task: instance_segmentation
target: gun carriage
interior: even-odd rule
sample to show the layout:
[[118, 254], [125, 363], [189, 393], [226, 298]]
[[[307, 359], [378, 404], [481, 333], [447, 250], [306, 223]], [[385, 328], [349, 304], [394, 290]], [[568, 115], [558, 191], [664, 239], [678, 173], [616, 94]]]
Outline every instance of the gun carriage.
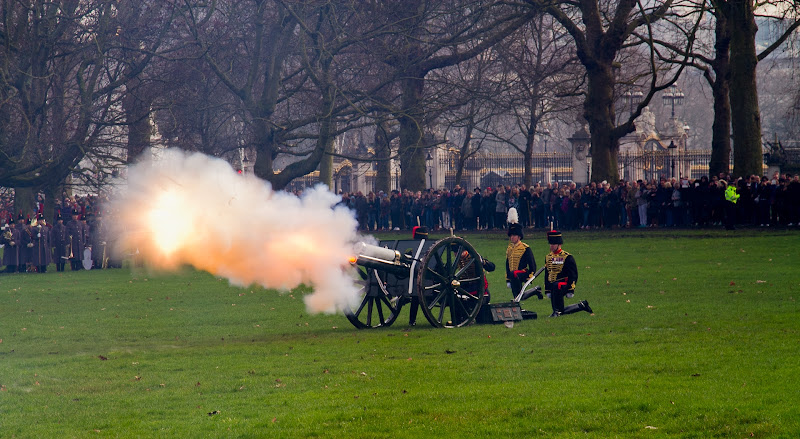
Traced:
[[[471, 244], [461, 237], [451, 236], [437, 241], [427, 240], [385, 240], [376, 245], [361, 243], [356, 248], [357, 257], [351, 258], [351, 263], [359, 273], [361, 286], [360, 299], [357, 309], [345, 309], [345, 314], [352, 324], [360, 329], [387, 326], [393, 324], [405, 304], [419, 305], [427, 320], [435, 327], [461, 327], [475, 322], [482, 310], [488, 308], [484, 270], [481, 257]], [[518, 300], [501, 309], [510, 316], [506, 320], [522, 320]]]

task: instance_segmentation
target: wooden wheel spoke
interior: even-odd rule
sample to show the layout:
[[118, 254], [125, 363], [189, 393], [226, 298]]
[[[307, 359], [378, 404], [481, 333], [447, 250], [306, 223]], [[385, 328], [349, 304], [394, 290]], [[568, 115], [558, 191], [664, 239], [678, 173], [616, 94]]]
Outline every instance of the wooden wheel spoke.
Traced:
[[433, 256], [436, 263], [435, 265], [438, 267], [444, 267], [445, 265], [444, 261], [442, 259], [440, 254], [437, 253], [439, 252], [434, 252]]
[[470, 259], [470, 261], [462, 267], [457, 270], [454, 274], [454, 278], [459, 278], [475, 263], [475, 259]]
[[[447, 267], [449, 268], [449, 272], [451, 276], [456, 276], [455, 274], [458, 270], [458, 265], [460, 265], [456, 262], [459, 261], [461, 257], [461, 253], [463, 252], [464, 248], [462, 244], [460, 244], [457, 251], [453, 253], [453, 256], [455, 256], [455, 261], [457, 261], [452, 264], [452, 266]], [[450, 252], [448, 250], [448, 257], [449, 255], [450, 257]], [[449, 257], [447, 258], [450, 259]]]
[[443, 283], [447, 281], [447, 278], [438, 272], [426, 266], [425, 270], [425, 274], [427, 274], [431, 275], [437, 279], [439, 283]]
[[380, 325], [384, 322], [383, 306], [380, 299], [376, 299], [374, 302], [375, 304], [376, 310], [378, 314]]
[[440, 324], [443, 322], [445, 310], [446, 310], [446, 306], [444, 305], [443, 305], [439, 307], [439, 313], [437, 319], [436, 319], [439, 324]]
[[384, 296], [380, 298], [380, 301], [384, 303], [387, 309], [393, 312], [397, 312], [397, 310], [398, 310], [396, 306], [392, 304], [392, 300], [387, 296], [384, 295]]
[[[455, 296], [453, 301], [454, 303], [452, 307], [453, 311], [450, 312], [452, 313], [455, 309], [456, 307], [461, 311], [463, 312], [465, 316], [469, 316], [471, 313], [465, 306], [463, 301], [456, 297]], [[453, 323], [457, 320], [455, 314], [453, 317]]]
[[459, 298], [466, 299], [470, 299], [472, 300], [477, 299], [477, 292], [473, 293], [467, 291], [460, 287], [457, 289]]
[[430, 305], [428, 305], [428, 309], [431, 310], [436, 306], [442, 306], [441, 301], [445, 296], [446, 292], [445, 290], [441, 290], [430, 303]]
[[365, 296], [361, 303], [359, 307], [353, 314], [356, 316], [357, 316], [361, 313], [364, 308], [365, 305], [370, 301], [370, 297], [369, 296]]
[[475, 282], [480, 280], [482, 279], [478, 277], [475, 277], [471, 278], [459, 279], [459, 282], [463, 284], [464, 283]]
[[437, 284], [432, 284], [428, 286], [423, 287], [425, 291], [427, 291], [442, 288], [443, 283], [435, 283]]

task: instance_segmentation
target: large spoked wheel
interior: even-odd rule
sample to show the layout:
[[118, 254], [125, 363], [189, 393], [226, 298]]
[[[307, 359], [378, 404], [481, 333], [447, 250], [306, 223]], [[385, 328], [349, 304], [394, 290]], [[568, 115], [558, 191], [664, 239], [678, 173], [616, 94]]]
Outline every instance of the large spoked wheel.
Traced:
[[459, 237], [449, 237], [436, 242], [422, 260], [416, 286], [422, 310], [429, 322], [435, 327], [461, 327], [472, 323], [479, 313], [485, 293], [484, 272], [479, 254], [467, 241]]
[[347, 318], [356, 328], [362, 329], [382, 327], [388, 327], [396, 320], [403, 304], [397, 298], [389, 295], [383, 274], [374, 269], [366, 269], [362, 267], [356, 267], [361, 278], [358, 282], [361, 286], [359, 306], [354, 310], [347, 307], [344, 311]]

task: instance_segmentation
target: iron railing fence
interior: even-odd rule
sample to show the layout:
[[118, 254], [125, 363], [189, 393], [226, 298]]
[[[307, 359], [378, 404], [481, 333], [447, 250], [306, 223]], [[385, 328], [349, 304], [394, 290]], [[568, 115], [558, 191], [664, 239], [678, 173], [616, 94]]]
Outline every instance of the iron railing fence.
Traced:
[[[465, 161], [460, 181], [456, 182], [458, 158], [455, 154], [448, 154], [438, 160], [438, 166], [432, 173], [435, 188], [446, 188], [451, 190], [457, 185], [469, 189], [476, 187], [495, 187], [501, 183], [508, 185], [520, 183], [524, 180], [524, 162], [521, 154], [493, 154], [471, 157]], [[662, 177], [679, 179], [684, 177], [693, 180], [708, 174], [711, 151], [703, 150], [687, 151], [665, 150], [623, 153], [618, 156], [619, 176], [627, 181], [646, 180], [657, 180]], [[532, 156], [532, 179], [534, 183], [546, 184], [550, 182], [568, 183], [576, 179], [579, 184], [587, 181], [589, 176], [575, 175], [573, 155], [569, 153], [537, 153]], [[376, 174], [373, 167], [366, 171], [357, 171], [348, 165], [341, 168], [334, 175], [333, 189], [337, 192], [353, 192], [357, 190], [375, 191]], [[315, 172], [293, 180], [287, 190], [299, 190], [313, 186], [319, 182], [319, 173]], [[391, 189], [399, 189], [399, 173], [395, 172], [391, 177]], [[582, 170], [586, 168], [585, 162], [580, 163]]]

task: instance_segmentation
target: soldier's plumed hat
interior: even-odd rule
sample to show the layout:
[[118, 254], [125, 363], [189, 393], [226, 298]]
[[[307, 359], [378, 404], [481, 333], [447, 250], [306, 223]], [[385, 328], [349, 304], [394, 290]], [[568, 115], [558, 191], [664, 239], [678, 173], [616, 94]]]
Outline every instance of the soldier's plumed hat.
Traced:
[[563, 238], [561, 232], [556, 230], [552, 230], [547, 232], [547, 237], [549, 245], [550, 244], [563, 244]]
[[523, 230], [518, 220], [518, 214], [516, 208], [511, 207], [509, 210], [507, 215], [508, 229], [508, 236], [516, 235], [520, 237], [520, 239], [524, 239], [524, 235]]
[[424, 226], [416, 226], [412, 228], [412, 235], [413, 239], [418, 240], [427, 239], [428, 235], [428, 229]]

